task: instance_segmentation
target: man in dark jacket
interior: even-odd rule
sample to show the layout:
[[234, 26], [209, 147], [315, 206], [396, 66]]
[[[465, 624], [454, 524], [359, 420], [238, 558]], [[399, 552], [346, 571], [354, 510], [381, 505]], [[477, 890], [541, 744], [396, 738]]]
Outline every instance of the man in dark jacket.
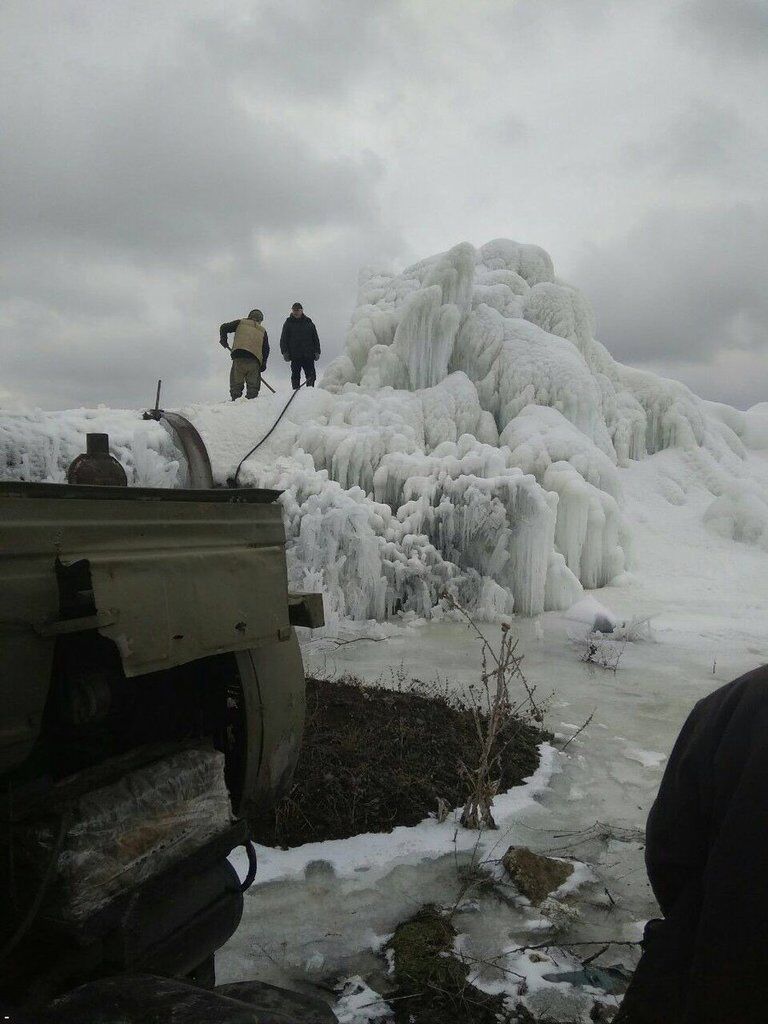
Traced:
[[678, 737], [647, 823], [646, 862], [650, 882], [665, 917], [646, 926], [643, 955], [614, 1024], [764, 1024], [768, 1019], [768, 666], [764, 666], [715, 691], [695, 706]]
[[230, 393], [233, 401], [242, 395], [243, 387], [246, 386], [246, 398], [252, 399], [257, 397], [260, 389], [262, 373], [266, 371], [269, 348], [268, 334], [263, 325], [263, 313], [258, 309], [252, 309], [245, 318], [220, 325], [220, 344], [229, 350], [228, 334], [235, 333], [231, 350]]
[[293, 389], [297, 390], [300, 385], [300, 373], [304, 372], [307, 387], [314, 387], [316, 379], [315, 362], [320, 357], [320, 343], [316, 328], [312, 320], [305, 315], [301, 303], [295, 302], [292, 307], [292, 312], [283, 325], [280, 344], [281, 351], [286, 361], [291, 362], [291, 381]]

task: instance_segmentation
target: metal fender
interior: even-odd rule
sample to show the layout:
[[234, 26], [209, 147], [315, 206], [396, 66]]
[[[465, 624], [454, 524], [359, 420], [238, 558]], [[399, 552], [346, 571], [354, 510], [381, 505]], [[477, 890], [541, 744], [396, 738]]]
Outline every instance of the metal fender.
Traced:
[[305, 712], [305, 679], [299, 646], [294, 629], [287, 640], [236, 653], [243, 698], [243, 711], [247, 733], [243, 771], [241, 805], [235, 812], [248, 817], [257, 817], [287, 794], [290, 789], [303, 735]]

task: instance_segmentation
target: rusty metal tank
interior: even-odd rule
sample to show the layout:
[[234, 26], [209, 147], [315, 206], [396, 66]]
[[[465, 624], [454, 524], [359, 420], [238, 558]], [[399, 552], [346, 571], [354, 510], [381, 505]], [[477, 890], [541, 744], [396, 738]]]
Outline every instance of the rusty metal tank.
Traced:
[[[236, 929], [242, 909], [242, 888], [252, 881], [256, 863], [252, 843], [261, 815], [290, 788], [304, 724], [304, 673], [294, 625], [322, 625], [321, 596], [288, 594], [283, 521], [275, 490], [207, 488], [176, 490], [96, 485], [96, 480], [121, 477], [103, 461], [106, 441], [99, 438], [96, 470], [83, 458], [71, 479], [92, 475], [93, 484], [0, 483], [0, 905], [0, 1003], [36, 1009], [63, 998], [74, 983], [103, 977], [162, 976], [182, 984], [213, 984], [212, 954]], [[211, 483], [206, 448], [189, 421], [182, 422], [180, 443], [196, 482]], [[227, 862], [228, 853], [239, 844], [248, 849], [250, 873], [242, 882]], [[305, 1019], [330, 1020], [317, 1005]]]
[[67, 483], [74, 484], [109, 486], [127, 486], [127, 475], [120, 462], [114, 457], [110, 455], [108, 434], [102, 433], [88, 433], [86, 437], [87, 447], [86, 452], [76, 457], [68, 468]]

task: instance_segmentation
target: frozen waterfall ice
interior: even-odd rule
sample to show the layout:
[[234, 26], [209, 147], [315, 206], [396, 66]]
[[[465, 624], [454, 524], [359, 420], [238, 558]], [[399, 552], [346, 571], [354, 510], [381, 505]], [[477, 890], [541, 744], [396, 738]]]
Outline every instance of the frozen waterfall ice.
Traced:
[[[328, 618], [381, 619], [405, 611], [429, 617], [442, 614], [441, 595], [449, 591], [480, 616], [531, 614], [572, 605], [585, 589], [603, 586], [631, 566], [631, 535], [622, 515], [621, 468], [673, 446], [689, 451], [714, 498], [707, 521], [718, 533], [765, 547], [768, 542], [768, 500], [743, 477], [744, 445], [768, 448], [768, 416], [760, 406], [747, 413], [701, 400], [682, 384], [618, 364], [595, 336], [595, 319], [586, 296], [556, 277], [551, 257], [539, 247], [497, 239], [477, 249], [466, 242], [397, 273], [367, 270], [360, 275], [358, 300], [343, 353], [328, 367], [318, 389], [300, 393], [267, 443], [243, 465], [240, 483], [280, 488], [287, 532], [290, 582], [295, 588], [324, 590]], [[0, 414], [0, 463], [4, 477], [61, 480], [68, 461], [83, 448], [86, 430], [108, 430], [132, 482], [168, 486], [184, 485], [184, 464], [164, 428], [131, 412], [102, 409]], [[195, 423], [208, 445], [217, 479], [222, 484], [240, 458], [275, 421], [285, 399], [263, 396], [257, 402], [194, 406], [180, 410]]]

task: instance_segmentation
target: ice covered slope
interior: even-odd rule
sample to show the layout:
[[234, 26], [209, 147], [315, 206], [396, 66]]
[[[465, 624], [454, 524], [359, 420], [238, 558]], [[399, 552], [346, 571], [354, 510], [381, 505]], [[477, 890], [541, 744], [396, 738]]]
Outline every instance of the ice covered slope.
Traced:
[[[270, 439], [243, 467], [240, 482], [282, 488], [292, 586], [325, 590], [330, 617], [383, 618], [396, 613], [440, 614], [440, 596], [448, 590], [480, 615], [529, 614], [568, 606], [587, 588], [603, 586], [631, 566], [631, 538], [623, 514], [619, 468], [673, 447], [694, 453], [697, 471], [714, 498], [706, 520], [719, 534], [768, 547], [768, 494], [750, 477], [744, 445], [768, 446], [768, 417], [760, 406], [748, 413], [702, 401], [681, 384], [619, 365], [594, 337], [594, 316], [584, 295], [555, 277], [551, 257], [539, 248], [499, 239], [476, 250], [466, 242], [397, 274], [364, 271], [344, 353], [327, 369], [318, 390], [301, 392]], [[133, 481], [175, 486], [183, 479], [183, 467], [161, 427], [124, 412], [82, 410], [70, 413], [5, 416], [0, 422], [0, 462], [5, 474], [38, 479], [60, 477], [87, 429], [109, 430]], [[257, 402], [183, 408], [205, 437], [217, 476], [222, 483], [245, 452], [273, 424], [286, 398], [263, 395]]]

